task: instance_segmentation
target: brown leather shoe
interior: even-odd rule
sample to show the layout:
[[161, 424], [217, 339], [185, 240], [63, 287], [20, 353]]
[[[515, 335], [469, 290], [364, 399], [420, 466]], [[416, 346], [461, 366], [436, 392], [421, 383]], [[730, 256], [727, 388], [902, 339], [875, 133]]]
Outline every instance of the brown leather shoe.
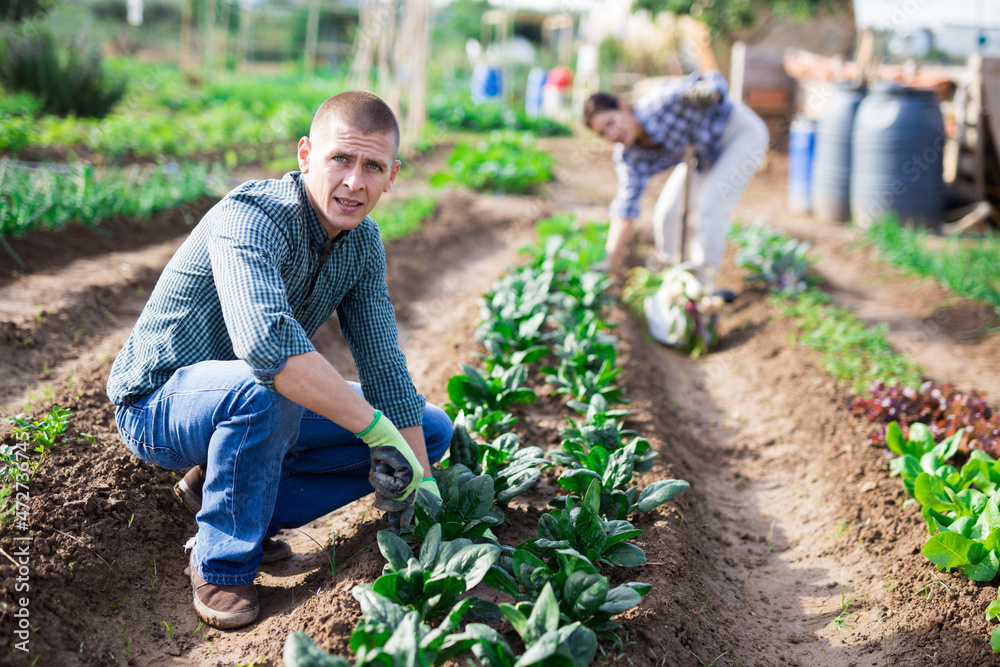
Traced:
[[202, 465], [197, 465], [189, 470], [174, 486], [174, 491], [175, 495], [192, 513], [197, 514], [201, 507], [202, 497], [202, 490], [205, 480], [205, 467]]
[[192, 587], [194, 608], [199, 618], [208, 625], [221, 629], [232, 629], [248, 625], [257, 619], [259, 613], [258, 594], [253, 584], [229, 585], [212, 584], [205, 581], [194, 567], [193, 553], [189, 568]]
[[[199, 465], [190, 469], [174, 486], [175, 495], [192, 513], [196, 514], [201, 510], [202, 490], [205, 480], [205, 469], [203, 465]], [[272, 563], [287, 559], [292, 556], [292, 550], [289, 544], [282, 540], [274, 538], [265, 538], [261, 543], [263, 551], [261, 563]]]

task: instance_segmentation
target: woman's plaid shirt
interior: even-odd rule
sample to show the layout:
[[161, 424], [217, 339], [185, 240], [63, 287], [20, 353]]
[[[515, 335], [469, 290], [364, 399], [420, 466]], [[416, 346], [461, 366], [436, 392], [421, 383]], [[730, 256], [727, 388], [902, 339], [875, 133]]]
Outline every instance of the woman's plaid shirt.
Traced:
[[[721, 147], [721, 139], [732, 111], [732, 104], [728, 97], [726, 81], [715, 71], [702, 74], [696, 73], [680, 81], [666, 82], [642, 97], [634, 107], [633, 113], [657, 148], [645, 149], [635, 144], [628, 147], [617, 143], [613, 154], [618, 183], [617, 193], [610, 206], [610, 214], [613, 218], [634, 219], [638, 217], [640, 198], [652, 175], [681, 163], [689, 137], [693, 140], [700, 171], [708, 169], [717, 157]], [[705, 110], [695, 109], [685, 103], [682, 95], [697, 81], [707, 81], [721, 93], [721, 100]]]

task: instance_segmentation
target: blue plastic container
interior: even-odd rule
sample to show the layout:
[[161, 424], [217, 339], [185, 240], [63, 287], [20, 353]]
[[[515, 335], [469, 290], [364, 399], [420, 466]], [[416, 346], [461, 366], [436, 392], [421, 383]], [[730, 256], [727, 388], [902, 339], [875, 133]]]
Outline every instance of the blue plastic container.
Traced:
[[788, 190], [788, 207], [790, 211], [800, 213], [809, 212], [811, 208], [812, 174], [816, 132], [816, 121], [803, 116], [795, 118], [790, 127], [789, 142]]
[[525, 112], [530, 117], [536, 117], [540, 114], [542, 107], [542, 92], [547, 76], [546, 69], [536, 67], [531, 69], [528, 74], [525, 97]]
[[503, 75], [501, 70], [484, 64], [474, 66], [471, 82], [471, 97], [473, 102], [477, 104], [489, 101], [500, 101], [503, 96]]
[[851, 215], [857, 224], [864, 226], [888, 214], [894, 214], [901, 222], [938, 224], [944, 207], [943, 156], [946, 140], [942, 114], [934, 91], [905, 88], [890, 84], [874, 88], [859, 105], [853, 133], [850, 196]]
[[852, 166], [852, 140], [854, 123], [858, 107], [865, 95], [864, 87], [841, 82], [836, 88], [825, 106], [824, 113], [817, 126], [812, 192], [812, 209], [817, 217], [828, 220], [844, 222], [850, 219], [850, 189]]

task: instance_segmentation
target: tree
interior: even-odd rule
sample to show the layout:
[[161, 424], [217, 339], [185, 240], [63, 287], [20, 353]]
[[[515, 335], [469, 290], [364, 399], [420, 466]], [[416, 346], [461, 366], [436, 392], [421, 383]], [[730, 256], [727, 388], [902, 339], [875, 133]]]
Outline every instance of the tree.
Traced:
[[8, 23], [20, 23], [28, 19], [42, 16], [53, 8], [55, 4], [55, 0], [0, 0], [0, 21]]
[[847, 7], [852, 7], [852, 0], [633, 0], [633, 10], [646, 9], [655, 15], [664, 11], [677, 15], [689, 15], [706, 25], [713, 36], [725, 38], [730, 43], [739, 33], [756, 27], [760, 22], [772, 19], [793, 18], [804, 19], [819, 12], [832, 12]]

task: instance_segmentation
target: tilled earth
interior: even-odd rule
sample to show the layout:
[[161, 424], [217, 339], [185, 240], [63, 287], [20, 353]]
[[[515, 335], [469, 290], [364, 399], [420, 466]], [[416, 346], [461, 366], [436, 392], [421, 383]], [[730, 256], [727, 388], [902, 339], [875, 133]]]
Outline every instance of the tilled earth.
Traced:
[[[627, 424], [649, 439], [660, 455], [642, 483], [671, 476], [691, 481], [691, 488], [673, 502], [635, 520], [649, 563], [638, 569], [612, 571], [613, 582], [636, 580], [652, 583], [652, 592], [624, 618], [623, 647], [602, 646], [600, 664], [673, 665], [1000, 665], [989, 648], [985, 608], [997, 595], [995, 587], [938, 571], [919, 552], [927, 533], [916, 507], [905, 506], [899, 480], [889, 478], [884, 453], [864, 444], [870, 427], [847, 414], [848, 395], [823, 372], [813, 354], [790, 343], [791, 328], [767, 303], [766, 295], [745, 288], [723, 316], [720, 349], [696, 361], [653, 343], [638, 321], [618, 306], [610, 314], [620, 339], [621, 380], [632, 403]], [[383, 562], [373, 541], [384, 521], [365, 499], [286, 536], [297, 554], [288, 562], [262, 568], [258, 581], [263, 617], [251, 627], [226, 633], [201, 626], [193, 614], [182, 546], [196, 527], [170, 493], [177, 476], [139, 461], [119, 442], [103, 387], [111, 364], [168, 256], [209, 203], [159, 216], [139, 231], [110, 224], [110, 239], [87, 231], [41, 236], [16, 246], [30, 270], [15, 276], [13, 261], [0, 257], [0, 404], [5, 415], [26, 411], [36, 416], [55, 403], [74, 412], [66, 440], [46, 461], [31, 484], [27, 532], [6, 526], [0, 534], [0, 665], [190, 665], [281, 664], [281, 645], [290, 631], [305, 630], [325, 649], [347, 656], [349, 635], [360, 614], [350, 588], [379, 576]], [[399, 315], [402, 340], [417, 387], [434, 403], [446, 401], [445, 384], [461, 362], [475, 363], [478, 298], [532, 237], [532, 222], [557, 210], [574, 210], [582, 220], [603, 218], [615, 184], [607, 148], [580, 138], [547, 141], [559, 161], [558, 181], [541, 195], [518, 198], [443, 192], [435, 215], [414, 236], [388, 243], [390, 293]], [[999, 393], [997, 340], [967, 335], [993, 315], [927, 284], [900, 277], [854, 244], [856, 233], [784, 211], [784, 158], [773, 154], [736, 212], [744, 221], [759, 217], [815, 244], [827, 289], [864, 318], [889, 322], [895, 342], [926, 366], [930, 378]], [[507, 545], [525, 540], [557, 489], [551, 469], [535, 489], [511, 503], [496, 536]], [[566, 409], [539, 383], [540, 403], [519, 409], [516, 430], [525, 444], [555, 447]], [[334, 322], [317, 333], [316, 346], [348, 376], [354, 368]], [[28, 599], [31, 654], [15, 651], [16, 607]], [[408, 175], [403, 196], [442, 160], [440, 154]], [[741, 277], [728, 260], [718, 283], [739, 288]], [[23, 550], [28, 535], [27, 573], [11, 564]], [[640, 263], [650, 235], [643, 231], [633, 259]], [[9, 425], [2, 425], [3, 443], [13, 443]], [[333, 568], [319, 545], [334, 555]]]

